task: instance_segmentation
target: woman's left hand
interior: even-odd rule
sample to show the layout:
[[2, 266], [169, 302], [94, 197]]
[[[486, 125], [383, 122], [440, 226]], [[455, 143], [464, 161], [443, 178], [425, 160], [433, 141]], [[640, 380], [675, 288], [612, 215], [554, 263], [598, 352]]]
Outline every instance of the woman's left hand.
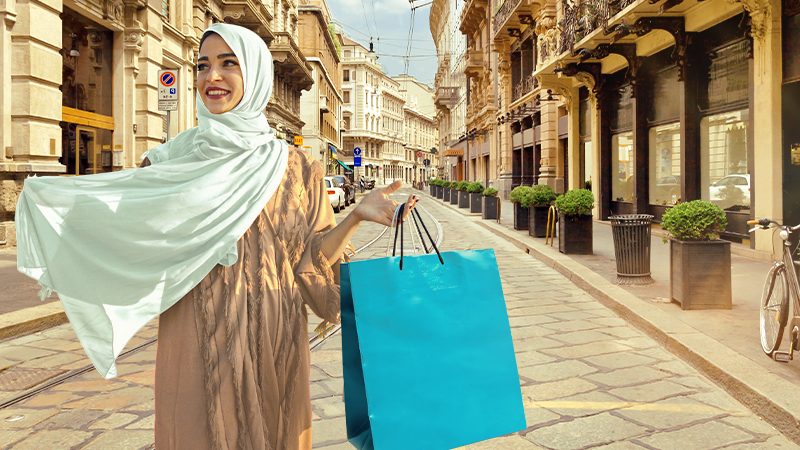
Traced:
[[[391, 226], [392, 222], [398, 202], [392, 200], [388, 197], [402, 186], [402, 181], [396, 181], [387, 187], [375, 189], [363, 198], [356, 208], [353, 213], [359, 220], [375, 222], [387, 226]], [[413, 193], [405, 204], [403, 221], [415, 206], [418, 199]]]

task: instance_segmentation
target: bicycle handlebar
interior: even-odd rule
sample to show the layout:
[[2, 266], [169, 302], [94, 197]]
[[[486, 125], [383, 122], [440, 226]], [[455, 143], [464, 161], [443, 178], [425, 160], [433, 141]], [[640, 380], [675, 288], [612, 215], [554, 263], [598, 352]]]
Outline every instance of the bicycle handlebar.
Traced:
[[[758, 225], [758, 227], [751, 229], [750, 232], [754, 231], [759, 227], [763, 229], [767, 229], [773, 224], [778, 227], [782, 225], [775, 221], [768, 218], [763, 218], [761, 219], [756, 219], [748, 220], [746, 225]], [[800, 225], [797, 225], [793, 227], [786, 227], [792, 232], [800, 230]]]

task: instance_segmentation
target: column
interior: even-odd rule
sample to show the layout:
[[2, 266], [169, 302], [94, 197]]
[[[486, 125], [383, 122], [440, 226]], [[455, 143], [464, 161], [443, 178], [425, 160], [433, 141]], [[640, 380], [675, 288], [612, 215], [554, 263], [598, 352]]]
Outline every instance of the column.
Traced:
[[135, 165], [140, 160], [143, 153], [161, 143], [163, 134], [163, 121], [162, 114], [158, 109], [158, 71], [162, 68], [163, 56], [162, 46], [163, 28], [162, 16], [154, 7], [155, 3], [148, 3], [147, 7], [139, 12], [144, 31], [141, 47], [141, 51], [138, 56], [140, 69], [136, 79], [136, 120], [137, 128], [135, 140], [133, 159], [126, 159], [126, 166]]
[[[5, 86], [11, 86], [12, 58], [12, 30], [17, 21], [16, 4], [16, 0], [0, 0], [0, 35], [0, 85]], [[0, 89], [0, 163], [10, 160], [12, 156], [12, 139], [11, 128], [12, 130], [11, 113], [12, 97], [10, 88]]]
[[568, 136], [566, 154], [567, 161], [569, 162], [568, 167], [569, 173], [567, 174], [569, 185], [565, 186], [565, 190], [569, 190], [583, 188], [583, 180], [580, 179], [580, 160], [581, 156], [580, 147], [580, 99], [578, 87], [571, 91], [572, 100], [567, 107], [568, 113]]
[[541, 111], [541, 164], [538, 184], [546, 184], [557, 190], [557, 177], [556, 166], [558, 159], [558, 132], [557, 128], [558, 118], [558, 104], [554, 101], [542, 101], [540, 109]]
[[138, 131], [138, 126], [136, 120], [136, 105], [137, 95], [136, 82], [139, 72], [139, 56], [143, 40], [144, 31], [141, 27], [141, 23], [135, 18], [136, 12], [135, 7], [126, 7], [125, 17], [126, 29], [122, 32], [114, 33], [113, 67], [114, 89], [116, 93], [113, 106], [115, 127], [115, 131], [113, 135], [114, 151], [121, 152], [123, 161], [117, 161], [116, 164], [131, 167], [137, 165], [141, 160], [135, 156], [135, 135]]
[[[751, 96], [754, 144], [756, 156], [753, 162], [753, 172], [754, 217], [768, 217], [783, 222], [783, 172], [781, 152], [782, 146], [782, 119], [781, 115], [782, 83], [781, 0], [765, 0], [752, 3], [761, 4], [771, 3], [771, 15], [768, 9], [756, 9], [757, 13], [751, 12], [752, 19], [754, 55], [753, 62], [753, 70], [754, 84]], [[757, 231], [754, 244], [757, 250], [772, 251], [772, 231]], [[787, 57], [797, 57], [793, 55], [783, 55]]]

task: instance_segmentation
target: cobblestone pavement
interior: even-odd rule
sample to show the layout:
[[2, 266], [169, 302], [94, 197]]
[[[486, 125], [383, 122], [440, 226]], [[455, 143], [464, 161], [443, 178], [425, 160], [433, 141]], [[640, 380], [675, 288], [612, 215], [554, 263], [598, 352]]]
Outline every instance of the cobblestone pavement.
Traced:
[[[798, 448], [711, 382], [622, 320], [555, 271], [441, 204], [422, 204], [444, 224], [444, 250], [494, 247], [499, 263], [511, 321], [529, 428], [521, 433], [468, 447], [476, 449], [579, 448], [595, 447], [613, 449], [658, 448], [704, 449], [723, 448]], [[153, 414], [152, 388], [156, 345], [151, 343], [119, 360], [119, 378], [103, 381], [94, 369], [0, 411], [0, 449], [137, 449], [152, 444]], [[48, 378], [87, 366], [88, 362], [68, 325], [0, 343], [0, 376], [0, 404]], [[332, 450], [352, 448], [346, 442], [339, 335], [335, 334], [312, 353], [312, 393], [315, 448]], [[378, 234], [382, 226], [364, 225], [353, 243], [359, 247]], [[378, 242], [358, 258], [384, 256], [390, 232]], [[155, 322], [138, 334], [128, 348], [145, 344], [156, 335]], [[16, 376], [3, 378], [5, 372]]]

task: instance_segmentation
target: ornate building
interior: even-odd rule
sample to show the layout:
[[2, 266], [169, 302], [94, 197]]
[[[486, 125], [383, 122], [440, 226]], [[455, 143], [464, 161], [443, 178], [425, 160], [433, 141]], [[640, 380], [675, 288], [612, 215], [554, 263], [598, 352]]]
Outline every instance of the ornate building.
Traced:
[[331, 15], [325, 0], [308, 0], [298, 7], [300, 14], [300, 47], [312, 69], [312, 76], [315, 81], [313, 88], [301, 94], [301, 117], [305, 124], [303, 128], [303, 143], [299, 148], [313, 158], [322, 161], [327, 173], [337, 173], [341, 167], [329, 155], [341, 149], [340, 121], [341, 113], [341, 78], [340, 74], [341, 48], [341, 36], [330, 23]]
[[[268, 42], [275, 58], [276, 80], [273, 99], [268, 108], [269, 122], [289, 139], [303, 128], [299, 115], [300, 90], [312, 86], [311, 71], [297, 45], [297, 9], [294, 2], [285, 0], [263, 3], [236, 3], [214, 0], [208, 2], [120, 0], [73, 2], [32, 1], [1, 4], [2, 27], [0, 31], [0, 82], [3, 86], [0, 104], [0, 245], [13, 245], [15, 233], [13, 223], [16, 201], [25, 177], [31, 175], [77, 175], [129, 168], [137, 165], [143, 152], [195, 124], [194, 97], [194, 68], [200, 33], [214, 21], [225, 21], [243, 25], [254, 30]], [[158, 110], [158, 72], [162, 69], [177, 69], [178, 109], [169, 116]]]
[[455, 180], [463, 178], [464, 154], [467, 143], [465, 122], [467, 102], [466, 80], [464, 72], [466, 39], [459, 29], [459, 20], [464, 2], [453, 2], [452, 6], [447, 0], [434, 0], [430, 14], [430, 28], [438, 56], [438, 65], [435, 77], [434, 98], [438, 135], [439, 162], [437, 167], [442, 178]]
[[[600, 220], [617, 213], [650, 213], [658, 220], [667, 208], [680, 200], [707, 199], [725, 209], [729, 222], [725, 237], [761, 250], [771, 250], [771, 241], [765, 232], [748, 242], [746, 219], [766, 216], [800, 223], [800, 204], [784, 195], [800, 187], [800, 134], [789, 118], [800, 104], [800, 64], [796, 55], [800, 49], [800, 9], [797, 0], [705, 0], [627, 0], [620, 2], [601, 0], [569, 1], [507, 0], [494, 9], [492, 39], [498, 51], [501, 92], [497, 100], [498, 112], [501, 178], [510, 178], [511, 184], [549, 184], [559, 191], [581, 187], [591, 187], [596, 198], [595, 216]], [[470, 15], [464, 14], [462, 28], [473, 32]]]
[[405, 129], [405, 143], [406, 160], [412, 162], [412, 174], [410, 180], [417, 183], [427, 181], [433, 176], [437, 175], [436, 167], [438, 166], [438, 131], [435, 116], [434, 93], [431, 88], [413, 77], [408, 75], [401, 75], [392, 78], [400, 84], [400, 91], [405, 103], [403, 110], [403, 125]]

